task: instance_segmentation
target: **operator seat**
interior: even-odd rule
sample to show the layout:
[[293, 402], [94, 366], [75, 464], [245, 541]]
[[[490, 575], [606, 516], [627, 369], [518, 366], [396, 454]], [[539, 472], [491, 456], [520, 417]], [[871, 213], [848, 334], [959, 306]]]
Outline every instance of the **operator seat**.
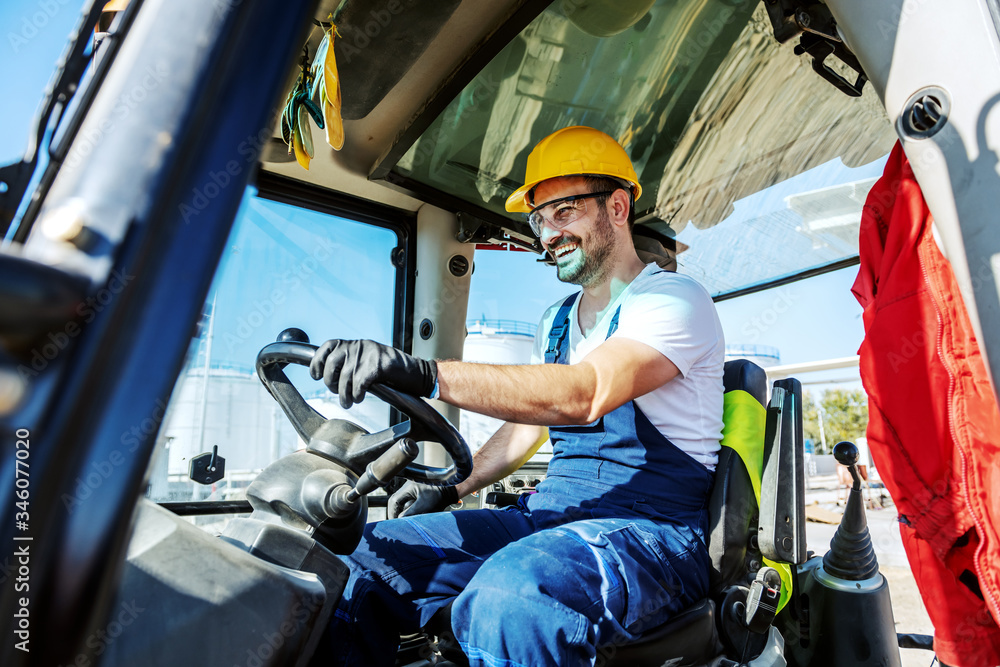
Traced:
[[[726, 597], [731, 597], [737, 586], [748, 587], [762, 563], [757, 541], [759, 510], [750, 476], [739, 453], [724, 445], [719, 453], [714, 483], [709, 502], [709, 530], [707, 544], [711, 561], [709, 597], [697, 603], [665, 624], [652, 629], [638, 641], [622, 645], [609, 644], [598, 647], [596, 664], [611, 667], [658, 667], [670, 658], [670, 665], [703, 665], [719, 655], [730, 644], [719, 639], [717, 611]], [[746, 359], [727, 361], [724, 367], [724, 390], [727, 394], [734, 391], [746, 392], [762, 406], [766, 406], [767, 378], [764, 370]], [[450, 639], [450, 604], [433, 616], [425, 629], [429, 633]], [[449, 640], [438, 645], [446, 657], [458, 664], [466, 664], [463, 656]], [[733, 413], [739, 418], [739, 409]]]
[[[718, 631], [717, 611], [735, 586], [749, 587], [762, 562], [757, 543], [759, 509], [749, 473], [740, 455], [733, 449], [725, 445], [720, 449], [713, 487], [709, 502], [709, 529], [707, 543], [711, 564], [709, 597], [692, 606], [665, 624], [646, 633], [639, 641], [619, 646], [611, 645], [598, 647], [597, 665], [638, 667], [663, 665], [665, 659], [672, 659], [671, 665], [700, 665], [708, 662], [724, 650]], [[767, 378], [763, 369], [748, 360], [738, 359], [724, 363], [724, 392], [745, 391], [765, 408], [767, 397]]]

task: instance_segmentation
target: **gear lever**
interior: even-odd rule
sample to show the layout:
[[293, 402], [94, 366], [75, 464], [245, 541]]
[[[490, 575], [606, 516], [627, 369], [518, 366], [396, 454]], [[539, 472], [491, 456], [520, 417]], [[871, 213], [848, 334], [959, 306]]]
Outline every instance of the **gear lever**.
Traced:
[[831, 543], [829, 552], [824, 556], [823, 563], [824, 569], [831, 575], [850, 581], [859, 581], [869, 579], [878, 573], [878, 564], [869, 533], [861, 491], [861, 477], [857, 468], [859, 449], [851, 442], [839, 442], [834, 449], [834, 455], [837, 461], [848, 468], [853, 480], [843, 518]]
[[834, 455], [838, 462], [847, 466], [854, 481], [843, 517], [827, 553], [820, 559], [810, 560], [798, 569], [802, 588], [797, 594], [808, 601], [809, 617], [800, 640], [786, 645], [786, 656], [791, 657], [788, 664], [808, 664], [812, 667], [839, 667], [843, 665], [856, 665], [860, 667], [898, 667], [901, 663], [888, 585], [879, 569], [867, 523], [861, 491], [861, 477], [857, 468], [858, 448], [850, 442], [839, 442], [834, 449]]
[[339, 475], [332, 474], [325, 470], [319, 470], [307, 476], [304, 481], [301, 494], [304, 505], [314, 516], [336, 518], [350, 516], [355, 513], [361, 500], [368, 494], [377, 489], [385, 486], [411, 463], [420, 452], [414, 440], [407, 438], [403, 438], [368, 465], [365, 472], [353, 487]]

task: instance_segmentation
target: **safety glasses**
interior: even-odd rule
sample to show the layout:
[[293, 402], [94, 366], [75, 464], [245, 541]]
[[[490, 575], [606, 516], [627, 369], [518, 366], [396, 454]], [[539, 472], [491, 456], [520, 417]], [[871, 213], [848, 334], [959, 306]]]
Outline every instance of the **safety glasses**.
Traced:
[[528, 222], [536, 236], [540, 237], [543, 225], [547, 224], [554, 229], [560, 229], [584, 216], [587, 211], [587, 199], [607, 196], [612, 194], [614, 190], [602, 191], [568, 196], [547, 202], [533, 209], [527, 216]]

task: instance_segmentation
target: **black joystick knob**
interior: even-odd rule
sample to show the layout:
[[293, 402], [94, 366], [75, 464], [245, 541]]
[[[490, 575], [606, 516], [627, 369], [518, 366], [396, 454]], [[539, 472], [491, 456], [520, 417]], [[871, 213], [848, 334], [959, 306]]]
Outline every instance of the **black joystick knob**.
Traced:
[[871, 541], [866, 519], [861, 491], [862, 480], [857, 465], [859, 458], [859, 450], [853, 443], [845, 441], [837, 444], [834, 448], [834, 456], [839, 463], [847, 467], [853, 479], [853, 483], [842, 520], [834, 537], [831, 541], [831, 547], [823, 559], [823, 566], [827, 573], [845, 580], [859, 581], [873, 577], [878, 573], [877, 559]]
[[292, 327], [284, 330], [277, 336], [277, 342], [288, 342], [309, 343], [309, 336], [301, 329]]
[[859, 451], [856, 445], [847, 441], [843, 441], [834, 446], [834, 455], [836, 460], [841, 464], [849, 467], [857, 464], [859, 457]]
[[860, 490], [862, 480], [856, 465], [859, 459], [859, 451], [856, 445], [847, 441], [843, 441], [834, 446], [834, 455], [836, 460], [841, 464], [847, 467], [852, 477], [854, 483], [852, 488]]

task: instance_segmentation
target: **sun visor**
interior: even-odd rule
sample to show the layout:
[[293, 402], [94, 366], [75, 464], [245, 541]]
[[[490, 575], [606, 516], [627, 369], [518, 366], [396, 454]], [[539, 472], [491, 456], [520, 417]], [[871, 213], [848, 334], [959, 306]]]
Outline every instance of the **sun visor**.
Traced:
[[460, 5], [462, 0], [438, 0], [432, 3], [390, 2], [380, 6], [361, 2], [348, 2], [334, 20], [341, 38], [334, 42], [342, 89], [351, 93], [343, 96], [342, 115], [345, 120], [356, 120], [366, 117], [407, 73]]

